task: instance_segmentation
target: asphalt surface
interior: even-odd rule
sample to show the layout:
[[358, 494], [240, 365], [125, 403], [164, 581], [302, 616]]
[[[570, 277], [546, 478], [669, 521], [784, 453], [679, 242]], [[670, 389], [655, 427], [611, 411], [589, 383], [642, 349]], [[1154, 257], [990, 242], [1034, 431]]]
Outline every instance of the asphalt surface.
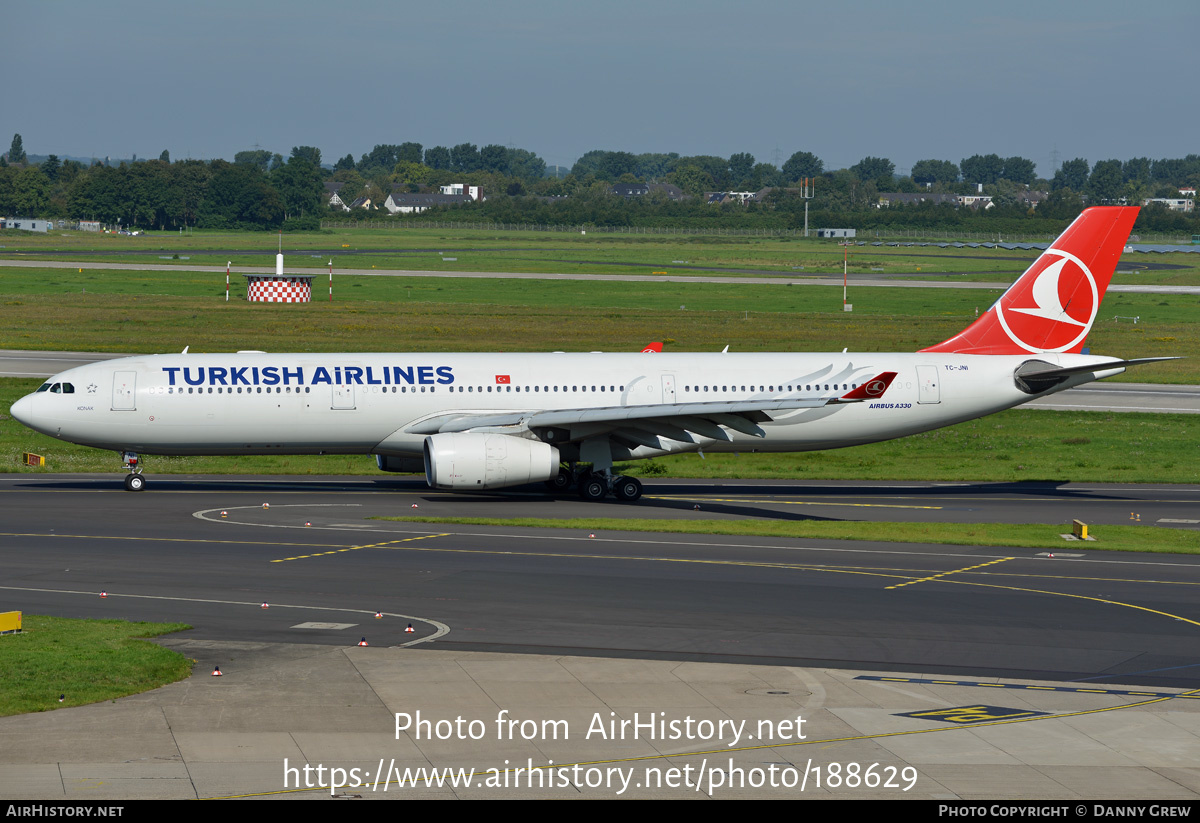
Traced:
[[[806, 487], [753, 483], [649, 485], [641, 505], [598, 504], [528, 492], [464, 497], [433, 492], [415, 481], [283, 478], [151, 478], [147, 493], [126, 494], [114, 477], [18, 475], [0, 479], [5, 518], [6, 598], [13, 608], [74, 616], [188, 621], [197, 627], [186, 638], [346, 644], [362, 632], [384, 646], [423, 641], [436, 648], [965, 673], [1200, 687], [1200, 635], [1187, 619], [1200, 619], [1193, 588], [1200, 583], [1200, 558], [1091, 552], [1066, 543], [1057, 557], [1032, 550], [488, 527], [406, 524], [368, 519], [379, 515], [613, 517], [736, 517], [1023, 522], [1086, 519], [1102, 535], [1104, 524], [1126, 522], [1134, 509], [1145, 523], [1199, 531], [1200, 487], [898, 485]], [[353, 624], [353, 629], [295, 628], [307, 622]], [[375, 611], [402, 616], [376, 625]]]
[[[1064, 541], [1062, 551], [403, 523], [370, 519], [380, 515], [486, 515], [1040, 520], [1085, 514], [1102, 525], [1138, 510], [1145, 525], [1199, 530], [1200, 486], [1165, 486], [651, 482], [640, 504], [590, 503], [529, 490], [482, 496], [441, 494], [411, 480], [326, 477], [153, 477], [145, 493], [126, 493], [111, 475], [0, 475], [0, 591], [6, 608], [59, 616], [184, 621], [195, 628], [159, 641], [196, 661], [191, 679], [117, 701], [0, 719], [0, 795], [57, 801], [261, 797], [318, 799], [461, 798], [833, 798], [1198, 800], [1200, 792], [1200, 557], [1092, 551]], [[713, 723], [708, 737], [597, 734], [596, 723]], [[475, 768], [473, 780], [457, 784], [409, 777], [406, 769]], [[333, 769], [359, 769], [357, 784], [331, 790]], [[395, 725], [418, 714], [447, 737]], [[479, 739], [450, 733], [457, 720], [478, 723]], [[519, 722], [522, 734], [500, 733], [505, 718]], [[883, 776], [872, 785], [846, 777]]]
[[[546, 280], [575, 280], [621, 282], [661, 282], [748, 285], [842, 285], [843, 277], [828, 275], [807, 275], [797, 272], [789, 275], [723, 277], [716, 275], [648, 275], [581, 273], [531, 273], [437, 270], [394, 270], [338, 268], [338, 275], [409, 277]], [[854, 276], [856, 286], [911, 288], [945, 288], [1006, 290], [1011, 283], [960, 281], [947, 279], [931, 280], [902, 280], [874, 274]], [[206, 265], [136, 263], [136, 271], [185, 271], [242, 274], [269, 274], [275, 271], [274, 267], [256, 266], [236, 266], [230, 267]], [[61, 261], [0, 259], [0, 267], [53, 268], [68, 268], [130, 270], [131, 264], [88, 261]], [[1200, 286], [1135, 285], [1110, 285], [1108, 292], [1163, 294], [1200, 294]], [[288, 266], [287, 274], [327, 276], [329, 269]]]

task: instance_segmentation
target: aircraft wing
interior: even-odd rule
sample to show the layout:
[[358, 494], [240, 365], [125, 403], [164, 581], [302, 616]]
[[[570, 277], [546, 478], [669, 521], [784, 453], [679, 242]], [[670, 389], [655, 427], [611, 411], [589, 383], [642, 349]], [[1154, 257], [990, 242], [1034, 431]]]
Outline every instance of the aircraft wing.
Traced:
[[508, 427], [516, 427], [522, 430], [580, 427], [584, 430], [569, 439], [579, 439], [609, 433], [635, 443], [653, 448], [665, 448], [659, 438], [688, 443], [697, 442], [696, 437], [727, 441], [732, 440], [725, 428], [763, 438], [766, 432], [757, 424], [773, 420], [771, 413], [865, 401], [881, 396], [895, 376], [896, 372], [886, 372], [839, 396], [818, 398], [765, 399], [730, 401], [673, 403], [574, 409], [532, 410], [504, 413], [450, 413], [427, 419], [404, 429], [409, 434], [433, 434]]

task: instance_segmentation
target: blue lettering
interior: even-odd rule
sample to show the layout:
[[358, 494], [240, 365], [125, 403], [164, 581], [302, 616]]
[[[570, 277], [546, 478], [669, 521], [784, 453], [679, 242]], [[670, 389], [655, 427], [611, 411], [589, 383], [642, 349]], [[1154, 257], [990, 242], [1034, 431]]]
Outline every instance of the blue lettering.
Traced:
[[347, 366], [344, 371], [345, 373], [345, 380], [347, 385], [352, 384], [362, 385], [362, 380], [361, 378], [363, 369], [359, 367]]
[[283, 381], [285, 385], [289, 385], [290, 379], [294, 377], [297, 383], [301, 385], [303, 384], [303, 372], [301, 367], [290, 369], [286, 367], [283, 367]]
[[366, 383], [369, 385], [377, 385], [382, 384], [383, 381], [373, 377], [372, 369], [369, 365], [366, 369]]
[[422, 366], [417, 369], [420, 384], [430, 384], [434, 382], [433, 375], [433, 367], [429, 366]]
[[205, 379], [205, 371], [203, 367], [197, 368], [197, 377], [193, 379], [190, 373], [191, 369], [188, 367], [184, 367], [183, 372], [185, 382], [189, 385], [193, 386], [202, 385]]
[[343, 380], [341, 368], [340, 366], [335, 366], [335, 382], [339, 385], [343, 385]]
[[410, 366], [406, 368], [398, 367], [393, 367], [394, 383], [399, 384], [402, 377], [408, 385], [412, 385], [414, 381], [413, 376], [413, 367]]
[[447, 366], [442, 366], [437, 368], [437, 373], [440, 378], [436, 381], [440, 384], [451, 384], [454, 382], [454, 378], [451, 367]]
[[162, 370], [168, 373], [169, 381], [169, 385], [172, 386], [176, 385], [176, 377], [175, 372], [179, 372], [181, 369], [178, 367], [164, 367]]
[[277, 385], [280, 381], [278, 371], [278, 367], [272, 366], [262, 368], [262, 381], [264, 385]]
[[258, 385], [260, 381], [258, 367], [252, 367], [252, 376], [254, 385]]
[[317, 367], [312, 382], [313, 385], [322, 384], [327, 384], [332, 385], [332, 379], [328, 371], [325, 367]]
[[250, 382], [246, 379], [245, 374], [249, 367], [231, 367], [230, 372], [231, 385], [243, 384], [241, 385], [250, 385]]

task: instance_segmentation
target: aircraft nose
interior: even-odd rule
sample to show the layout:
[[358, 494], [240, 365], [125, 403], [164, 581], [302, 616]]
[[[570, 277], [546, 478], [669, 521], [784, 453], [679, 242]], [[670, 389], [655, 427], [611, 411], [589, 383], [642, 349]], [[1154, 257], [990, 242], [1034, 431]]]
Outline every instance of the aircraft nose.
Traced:
[[24, 425], [32, 428], [33, 410], [33, 403], [34, 399], [33, 395], [27, 395], [17, 400], [11, 407], [10, 410], [12, 417]]

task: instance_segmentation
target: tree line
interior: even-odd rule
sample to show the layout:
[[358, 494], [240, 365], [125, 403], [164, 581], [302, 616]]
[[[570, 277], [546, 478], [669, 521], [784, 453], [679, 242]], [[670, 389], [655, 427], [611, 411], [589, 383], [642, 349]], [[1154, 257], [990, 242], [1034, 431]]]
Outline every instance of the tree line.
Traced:
[[[778, 168], [743, 151], [729, 157], [593, 150], [582, 155], [564, 176], [548, 171], [545, 161], [529, 150], [494, 145], [423, 146], [419, 143], [379, 144], [356, 160], [349, 154], [325, 168], [319, 147], [295, 146], [288, 157], [260, 149], [238, 152], [232, 161], [171, 160], [166, 150], [157, 159], [88, 165], [50, 155], [40, 163], [31, 163], [18, 133], [5, 157], [0, 158], [0, 213], [169, 229], [184, 227], [235, 229], [316, 228], [330, 214], [324, 183], [340, 183], [343, 202], [366, 196], [377, 209], [392, 190], [427, 191], [452, 182], [482, 187], [488, 200], [453, 208], [470, 210], [470, 218], [510, 222], [616, 225], [718, 225], [733, 227], [794, 228], [803, 218], [805, 202], [796, 187], [803, 180], [815, 181], [815, 196], [808, 202], [810, 223], [868, 228], [895, 225], [960, 228], [983, 221], [991, 225], [1021, 224], [1020, 231], [1052, 231], [1069, 221], [1088, 203], [1139, 203], [1146, 197], [1178, 197], [1178, 186], [1200, 184], [1200, 154], [1173, 159], [1105, 160], [1092, 165], [1081, 157], [1063, 163], [1050, 180], [1037, 179], [1035, 163], [1028, 158], [978, 154], [958, 161], [927, 159], [914, 163], [910, 174], [899, 176], [888, 158], [867, 157], [849, 168], [829, 171], [815, 154], [799, 150]], [[975, 193], [981, 186], [995, 206], [983, 212], [924, 203], [879, 208], [881, 192]], [[1197, 217], [1153, 207], [1142, 210], [1141, 230], [1197, 231]], [[681, 202], [660, 193], [634, 198], [613, 197], [610, 186], [622, 182], [670, 183], [691, 197]], [[711, 191], [755, 191], [772, 189], [765, 202], [719, 207], [708, 205], [701, 195]], [[1050, 196], [1031, 209], [1025, 191], [1047, 189]]]

